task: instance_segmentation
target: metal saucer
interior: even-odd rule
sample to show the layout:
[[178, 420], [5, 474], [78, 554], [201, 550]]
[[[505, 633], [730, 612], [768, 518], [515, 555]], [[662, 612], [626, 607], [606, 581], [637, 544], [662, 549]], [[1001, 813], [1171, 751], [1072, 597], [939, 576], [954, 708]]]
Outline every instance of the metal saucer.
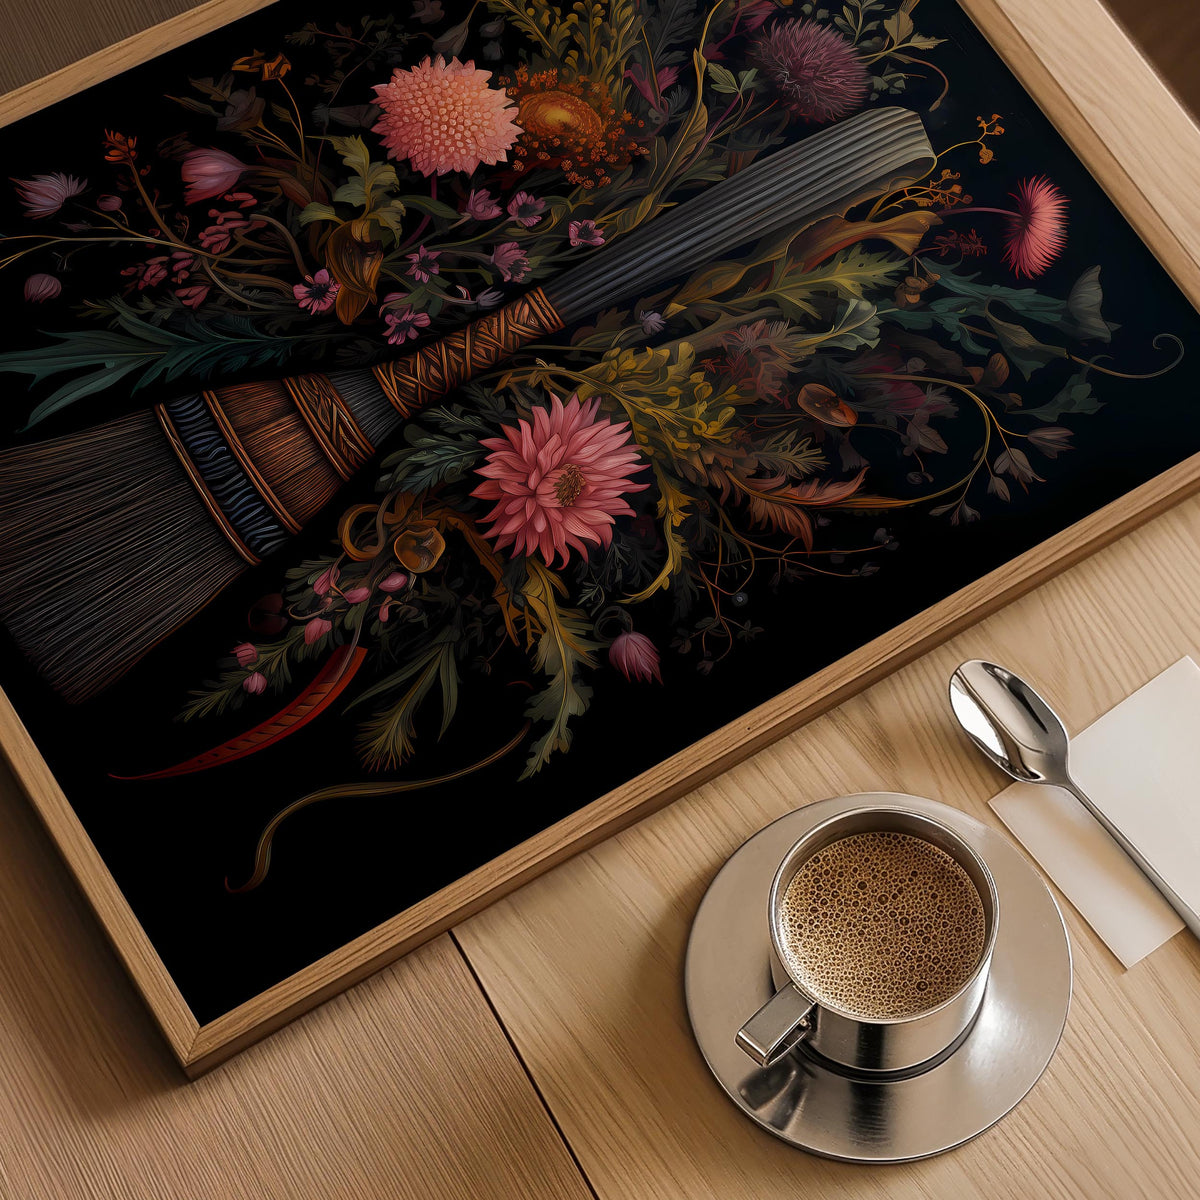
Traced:
[[[812, 803], [775, 821], [745, 842], [718, 872], [697, 910], [687, 949], [684, 988], [693, 1031], [706, 1062], [735, 1105], [764, 1129], [798, 1148], [843, 1161], [883, 1163], [915, 1160], [951, 1149], [978, 1135], [1013, 1109], [1035, 1084], [1052, 1058], [1065, 1025], [1072, 989], [1071, 950], [1058, 905], [1035, 869], [1006, 837], [959, 811], [927, 799], [893, 793], [864, 793]], [[738, 1029], [773, 993], [766, 899], [775, 870], [791, 845], [816, 823], [863, 804], [904, 807], [937, 818], [964, 838], [989, 863], [1000, 899], [999, 931], [988, 986], [978, 1017], [961, 1042], [933, 1066], [903, 1078], [856, 1077], [799, 1049], [771, 1068], [759, 1070], [734, 1042]]]

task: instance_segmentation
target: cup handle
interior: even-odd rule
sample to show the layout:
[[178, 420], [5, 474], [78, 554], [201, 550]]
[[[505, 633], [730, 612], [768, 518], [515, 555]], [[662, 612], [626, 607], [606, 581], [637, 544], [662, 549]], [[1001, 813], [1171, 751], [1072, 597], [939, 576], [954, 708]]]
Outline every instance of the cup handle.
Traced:
[[811, 1014], [816, 1006], [813, 1001], [789, 981], [745, 1023], [736, 1036], [737, 1045], [762, 1068], [773, 1065], [808, 1035], [812, 1027]]

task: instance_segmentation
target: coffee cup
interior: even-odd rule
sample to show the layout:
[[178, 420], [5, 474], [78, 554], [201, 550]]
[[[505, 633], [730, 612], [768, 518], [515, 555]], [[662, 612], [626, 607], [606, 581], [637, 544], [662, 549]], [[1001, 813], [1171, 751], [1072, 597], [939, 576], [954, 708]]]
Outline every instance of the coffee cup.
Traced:
[[771, 1066], [800, 1045], [839, 1066], [869, 1073], [908, 1071], [936, 1061], [970, 1029], [984, 995], [996, 937], [1000, 904], [987, 863], [957, 834], [933, 818], [904, 809], [863, 807], [833, 817], [809, 831], [792, 846], [775, 873], [767, 903], [776, 994], [738, 1030], [737, 1043], [759, 1066]]

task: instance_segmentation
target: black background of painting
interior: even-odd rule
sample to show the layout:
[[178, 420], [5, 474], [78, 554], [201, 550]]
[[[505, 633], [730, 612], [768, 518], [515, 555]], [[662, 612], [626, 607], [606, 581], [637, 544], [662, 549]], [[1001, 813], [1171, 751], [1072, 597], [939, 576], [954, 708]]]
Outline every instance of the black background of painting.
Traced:
[[[1095, 416], [1065, 418], [1079, 448], [1053, 462], [1031, 455], [1045, 481], [1009, 505], [975, 496], [985, 519], [960, 528], [913, 509], [885, 521], [901, 547], [855, 558], [881, 567], [872, 578], [812, 579], [774, 594], [758, 579], [742, 612], [765, 631], [703, 678], [690, 660], [670, 652], [669, 600], [638, 609], [638, 626], [663, 646], [663, 687], [627, 684], [612, 670], [596, 671], [592, 709], [575, 723], [575, 746], [531, 782], [517, 784], [518, 756], [451, 786], [386, 800], [343, 800], [311, 808], [287, 824], [277, 838], [271, 877], [253, 894], [229, 895], [223, 877], [245, 878], [260, 828], [280, 807], [313, 788], [362, 776], [351, 749], [352, 723], [335, 709], [294, 738], [237, 765], [161, 783], [118, 783], [105, 773], [136, 773], [182, 759], [249, 725], [276, 707], [269, 696], [229, 720], [184, 727], [171, 720], [188, 689], [212, 674], [214, 662], [247, 634], [243, 616], [254, 597], [276, 589], [297, 548], [252, 572], [103, 696], [76, 709], [63, 705], [33, 674], [5, 636], [0, 652], [0, 679], [198, 1019], [210, 1020], [1163, 470], [1200, 449], [1200, 423], [1188, 363], [1162, 380], [1145, 383], [1096, 380], [1106, 407]], [[1007, 130], [991, 167], [979, 169], [967, 151], [965, 182], [981, 204], [1000, 204], [1019, 178], [1048, 173], [1072, 199], [1070, 246], [1039, 288], [1063, 296], [1080, 272], [1100, 261], [1108, 318], [1123, 325], [1110, 350], [1120, 370], [1145, 371], [1165, 361], [1149, 342], [1164, 329], [1200, 348], [1198, 317], [963, 15], [947, 0], [926, 0], [919, 10], [921, 32], [950, 38], [934, 58], [952, 80], [951, 94], [927, 121], [937, 147], [974, 136], [976, 114], [1003, 113]], [[99, 136], [105, 126], [137, 134], [145, 147], [190, 124], [200, 145], [210, 140], [205, 125], [158, 96], [186, 92], [185, 75], [220, 75], [233, 57], [282, 46], [282, 34], [337, 7], [295, 3], [271, 8], [4, 131], [6, 174], [18, 177], [55, 170], [85, 175], [100, 156]], [[524, 694], [503, 681], [528, 678], [527, 667], [516, 657], [496, 660], [492, 679], [463, 680], [459, 717], [441, 745], [427, 720], [421, 724], [420, 754], [404, 776], [434, 775], [491, 752], [518, 728]], [[21, 271], [0, 276], [7, 348], [28, 344], [35, 328], [69, 322], [69, 316], [20, 304]], [[173, 393], [178, 386], [88, 401], [36, 432], [62, 432]], [[895, 441], [859, 441], [871, 461], [870, 491], [913, 495]], [[973, 413], [940, 425], [957, 452], [933, 463], [941, 480], [956, 478], [979, 443]], [[820, 533], [824, 547], [869, 545], [878, 517], [845, 517]], [[1068, 374], [1049, 370], [1023, 390], [1031, 407], [1050, 399]], [[28, 406], [16, 399], [20, 381], [7, 376], [3, 422], [10, 428]], [[341, 499], [301, 546], [318, 553], [326, 545]], [[923, 110], [937, 90], [920, 83], [902, 101]], [[8, 196], [0, 204], [0, 227], [10, 231], [20, 212]], [[994, 256], [980, 265], [990, 280], [1013, 282]], [[982, 216], [971, 221], [994, 246], [998, 230]], [[69, 285], [79, 295], [112, 284], [96, 271], [93, 287]], [[79, 597], [79, 620], [88, 620], [90, 597]]]

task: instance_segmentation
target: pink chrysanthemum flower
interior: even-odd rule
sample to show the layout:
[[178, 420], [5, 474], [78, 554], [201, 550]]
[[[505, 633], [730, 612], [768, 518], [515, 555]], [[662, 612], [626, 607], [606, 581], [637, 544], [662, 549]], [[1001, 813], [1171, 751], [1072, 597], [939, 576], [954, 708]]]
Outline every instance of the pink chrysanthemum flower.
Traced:
[[870, 72], [848, 40], [831, 28], [801, 19], [778, 21], [755, 39], [750, 50], [751, 59], [763, 72], [792, 116], [813, 123], [827, 123], [844, 117], [864, 103], [870, 94]]
[[427, 57], [415, 68], [395, 70], [389, 83], [374, 87], [382, 115], [372, 131], [380, 135], [390, 158], [408, 159], [413, 168], [427, 176], [455, 171], [474, 172], [482, 162], [491, 165], [507, 160], [507, 153], [522, 131], [511, 119], [517, 111], [504, 90], [487, 86], [492, 72], [476, 69], [472, 60], [464, 64], [454, 57], [448, 65], [440, 54], [434, 61]]
[[1018, 276], [1035, 277], [1044, 274], [1061, 253], [1066, 243], [1066, 212], [1068, 200], [1056, 186], [1043, 176], [1022, 181], [1013, 195], [1017, 212], [1009, 214], [1004, 260]]
[[646, 466], [630, 440], [628, 425], [597, 417], [599, 399], [582, 402], [574, 395], [564, 405], [558, 396], [551, 396], [551, 406], [534, 408], [531, 419], [503, 429], [503, 437], [482, 440], [489, 453], [485, 465], [477, 469], [484, 480], [471, 494], [497, 503], [484, 519], [493, 524], [487, 535], [496, 539], [497, 550], [510, 546], [528, 556], [538, 550], [549, 566], [558, 555], [565, 567], [572, 547], [586, 556], [589, 545], [609, 545], [616, 516], [633, 514], [623, 496], [645, 489], [649, 484], [631, 482], [631, 477]]

